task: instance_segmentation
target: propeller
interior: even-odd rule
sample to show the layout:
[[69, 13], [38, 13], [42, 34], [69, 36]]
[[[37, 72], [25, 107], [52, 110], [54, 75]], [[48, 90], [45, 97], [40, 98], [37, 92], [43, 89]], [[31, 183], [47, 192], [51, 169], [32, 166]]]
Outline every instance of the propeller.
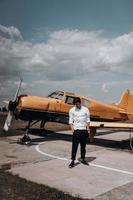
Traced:
[[2, 101], [6, 104], [9, 104], [9, 101], [7, 100]]
[[17, 99], [19, 92], [22, 82], [22, 80], [21, 78], [17, 89], [15, 95], [13, 99], [14, 100], [9, 102], [9, 106], [7, 107], [9, 107], [9, 111], [3, 128], [4, 131], [8, 131], [11, 124], [12, 119], [13, 117], [13, 113], [16, 107], [15, 104], [16, 106]]

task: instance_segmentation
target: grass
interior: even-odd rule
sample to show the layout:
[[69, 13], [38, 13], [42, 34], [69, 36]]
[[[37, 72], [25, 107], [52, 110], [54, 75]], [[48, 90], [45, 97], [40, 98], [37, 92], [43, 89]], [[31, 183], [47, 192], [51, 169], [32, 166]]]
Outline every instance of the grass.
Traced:
[[[2, 166], [2, 169], [0, 169], [0, 200], [82, 200], [82, 198], [77, 197], [73, 197], [70, 195], [56, 189], [40, 184], [34, 183], [25, 179], [21, 178], [17, 175], [13, 175], [5, 170], [10, 169], [11, 166], [7, 164]], [[7, 136], [20, 135], [24, 133], [23, 131], [16, 129], [24, 128], [26, 128], [25, 127], [27, 123], [23, 121], [19, 120], [17, 121], [13, 120], [12, 124], [8, 132], [4, 132], [2, 131], [7, 114], [8, 113], [4, 113], [0, 112], [0, 136], [3, 137]], [[52, 131], [53, 130], [57, 131], [70, 129], [67, 125], [65, 125], [54, 123], [47, 123], [46, 126], [47, 129]], [[38, 127], [36, 126], [36, 128], [40, 128]]]
[[82, 198], [77, 197], [73, 197], [70, 195], [56, 189], [40, 184], [34, 183], [25, 179], [18, 177], [20, 176], [10, 174], [10, 173], [1, 169], [0, 172], [0, 199], [3, 200], [82, 200]]

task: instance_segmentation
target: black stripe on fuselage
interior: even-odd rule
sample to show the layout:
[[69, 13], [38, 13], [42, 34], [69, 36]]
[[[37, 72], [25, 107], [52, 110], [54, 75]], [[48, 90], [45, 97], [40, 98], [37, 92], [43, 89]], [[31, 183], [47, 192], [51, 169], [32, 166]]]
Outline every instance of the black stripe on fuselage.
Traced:
[[[43, 120], [51, 122], [57, 122], [65, 124], [68, 124], [69, 118], [69, 117], [68, 113], [65, 113], [51, 112], [38, 111], [34, 110], [22, 109], [20, 113], [19, 114], [18, 118], [25, 121]], [[121, 120], [122, 119], [114, 119], [100, 118], [99, 116], [95, 116], [91, 115], [90, 117], [91, 121], [95, 121], [108, 122], [117, 122]]]

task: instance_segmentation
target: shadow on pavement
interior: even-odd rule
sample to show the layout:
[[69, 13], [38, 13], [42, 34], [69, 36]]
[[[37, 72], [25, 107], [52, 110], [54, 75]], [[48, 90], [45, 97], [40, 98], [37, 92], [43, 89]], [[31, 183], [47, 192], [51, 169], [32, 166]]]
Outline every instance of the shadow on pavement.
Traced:
[[[37, 129], [30, 129], [30, 134], [38, 136], [41, 136], [37, 138], [33, 138], [32, 137], [30, 146], [32, 145], [36, 145], [40, 142], [49, 141], [56, 141], [61, 140], [69, 142], [72, 142], [72, 134], [64, 133], [58, 133], [51, 131], [46, 130], [44, 131]], [[109, 139], [99, 138], [95, 138], [95, 139], [93, 143], [89, 143], [89, 139], [87, 145], [92, 144], [90, 145], [104, 147], [114, 149], [114, 150], [119, 149], [126, 150], [130, 150], [129, 141], [129, 139], [125, 140], [118, 141]]]

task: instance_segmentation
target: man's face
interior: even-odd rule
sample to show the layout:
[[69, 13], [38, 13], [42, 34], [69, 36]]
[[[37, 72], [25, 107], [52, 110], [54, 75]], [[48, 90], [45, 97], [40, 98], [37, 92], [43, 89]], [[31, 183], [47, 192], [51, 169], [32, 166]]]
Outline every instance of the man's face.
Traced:
[[81, 108], [81, 104], [82, 103], [78, 102], [75, 104], [76, 108], [80, 109]]

